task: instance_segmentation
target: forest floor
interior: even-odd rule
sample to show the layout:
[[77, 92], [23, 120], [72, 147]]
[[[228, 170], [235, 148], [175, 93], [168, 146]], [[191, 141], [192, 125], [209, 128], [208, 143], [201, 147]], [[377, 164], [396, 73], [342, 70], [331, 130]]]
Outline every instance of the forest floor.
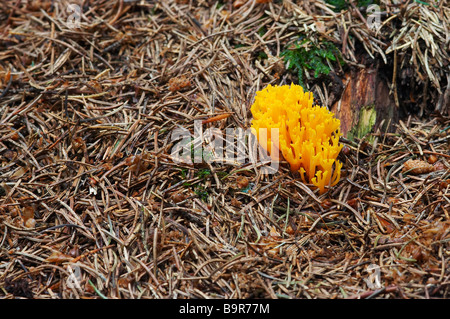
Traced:
[[[347, 68], [365, 68], [356, 59], [370, 44], [359, 43], [357, 33], [347, 39], [342, 37], [358, 30], [355, 25], [342, 31], [334, 21], [350, 24], [359, 14], [337, 14], [320, 1], [299, 2], [223, 1], [144, 1], [83, 1], [83, 6], [69, 7], [71, 1], [3, 1], [0, 11], [0, 298], [267, 298], [449, 298], [450, 275], [450, 118], [428, 104], [441, 103], [440, 110], [445, 111], [445, 71], [437, 54], [432, 65], [424, 62], [432, 50], [410, 60], [428, 65], [420, 76], [410, 75], [415, 81], [426, 77], [435, 67], [444, 73], [427, 81], [430, 92], [440, 84], [440, 94], [423, 97], [415, 110], [412, 95], [399, 94], [400, 119], [391, 133], [377, 130], [361, 138], [342, 138], [344, 148], [339, 157], [343, 164], [341, 181], [322, 195], [300, 181], [283, 161], [276, 175], [265, 175], [253, 163], [198, 163], [194, 165], [175, 163], [170, 156], [174, 143], [172, 132], [182, 127], [194, 135], [194, 121], [200, 120], [203, 129], [249, 128], [252, 119], [250, 108], [256, 92], [267, 85], [298, 83], [301, 74], [286, 66], [282, 54], [303, 31], [331, 42], [343, 53], [344, 68], [330, 72], [340, 77]], [[303, 80], [322, 105], [330, 106], [328, 63], [320, 75], [304, 74]], [[373, 40], [373, 57], [382, 61], [381, 44]], [[394, 64], [392, 52], [385, 57], [390, 68]], [[399, 78], [404, 64], [399, 64]]]

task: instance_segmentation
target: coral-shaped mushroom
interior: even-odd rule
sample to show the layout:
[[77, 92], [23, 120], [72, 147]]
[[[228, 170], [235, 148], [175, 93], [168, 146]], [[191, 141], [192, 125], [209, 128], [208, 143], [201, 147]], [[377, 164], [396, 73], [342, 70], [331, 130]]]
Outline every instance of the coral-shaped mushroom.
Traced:
[[304, 92], [302, 86], [293, 84], [289, 85], [275, 86], [269, 85], [262, 90], [257, 92], [254, 103], [250, 109], [253, 115], [252, 126], [252, 131], [260, 141], [258, 129], [267, 128], [267, 145], [261, 145], [269, 154], [272, 146], [271, 128], [279, 128], [279, 142], [277, 146], [284, 158], [290, 165], [292, 171], [299, 171], [303, 183], [311, 183], [320, 189], [321, 195], [325, 192], [327, 186], [333, 186], [337, 184], [340, 178], [342, 163], [336, 159], [343, 145], [339, 143], [340, 131], [340, 121], [325, 107], [313, 106], [313, 94], [309, 92]]

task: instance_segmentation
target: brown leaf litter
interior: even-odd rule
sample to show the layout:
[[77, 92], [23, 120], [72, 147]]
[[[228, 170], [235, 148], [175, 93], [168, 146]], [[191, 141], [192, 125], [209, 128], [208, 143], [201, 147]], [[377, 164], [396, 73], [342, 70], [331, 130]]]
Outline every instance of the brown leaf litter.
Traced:
[[[268, 84], [285, 84], [295, 79], [281, 67], [280, 53], [301, 32], [333, 41], [343, 48], [344, 58], [353, 67], [359, 67], [355, 52], [362, 48], [381, 60], [389, 48], [401, 55], [398, 67], [412, 63], [418, 81], [429, 82], [427, 96], [433, 86], [444, 94], [446, 53], [439, 49], [449, 32], [439, 19], [448, 19], [448, 8], [423, 8], [410, 1], [406, 13], [389, 6], [392, 17], [379, 32], [393, 35], [392, 43], [380, 43], [375, 32], [369, 31], [354, 7], [337, 14], [320, 0], [300, 5], [290, 1], [261, 3], [229, 1], [218, 7], [215, 1], [204, 1], [198, 6], [191, 6], [189, 1], [96, 1], [83, 8], [79, 27], [69, 27], [66, 6], [70, 1], [7, 1], [0, 8], [0, 294], [2, 298], [338, 298], [449, 298], [450, 186], [449, 118], [445, 116], [445, 102], [432, 95], [440, 115], [420, 120], [410, 116], [394, 133], [374, 132], [371, 140], [341, 141], [347, 146], [340, 156], [344, 164], [342, 178], [339, 184], [321, 197], [293, 176], [284, 163], [275, 175], [264, 175], [252, 164], [219, 163], [177, 164], [170, 159], [172, 131], [181, 127], [194, 134], [194, 120], [202, 120], [204, 128], [249, 128], [251, 117], [249, 110], [255, 92]], [[326, 83], [312, 82], [315, 94], [324, 106], [329, 96]], [[408, 15], [413, 17], [393, 34], [393, 26]], [[74, 270], [79, 270], [79, 286], [70, 286]], [[379, 287], [371, 274], [374, 269], [379, 269]], [[257, 33], [263, 25], [266, 33]]]

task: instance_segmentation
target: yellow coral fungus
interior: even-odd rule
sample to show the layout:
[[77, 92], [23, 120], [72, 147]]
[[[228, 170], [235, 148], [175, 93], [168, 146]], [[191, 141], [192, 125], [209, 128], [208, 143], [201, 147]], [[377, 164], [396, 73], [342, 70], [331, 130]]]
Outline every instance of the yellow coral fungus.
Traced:
[[325, 192], [325, 186], [335, 186], [340, 178], [342, 163], [336, 159], [343, 145], [339, 143], [340, 131], [340, 121], [325, 107], [313, 106], [313, 94], [309, 92], [304, 92], [302, 86], [293, 84], [289, 85], [275, 86], [269, 85], [264, 89], [257, 92], [254, 103], [250, 109], [253, 115], [252, 126], [252, 131], [260, 141], [258, 129], [267, 128], [267, 145], [260, 145], [270, 154], [272, 139], [269, 132], [271, 128], [279, 128], [279, 143], [278, 148], [286, 161], [290, 163], [291, 170], [299, 172], [304, 183], [311, 183], [320, 189], [321, 194]]

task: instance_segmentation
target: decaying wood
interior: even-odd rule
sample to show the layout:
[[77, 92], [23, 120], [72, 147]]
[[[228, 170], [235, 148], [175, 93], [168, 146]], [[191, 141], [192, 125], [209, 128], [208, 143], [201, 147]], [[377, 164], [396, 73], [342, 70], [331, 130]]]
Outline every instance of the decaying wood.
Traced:
[[341, 131], [345, 137], [351, 129], [356, 126], [360, 118], [360, 112], [362, 107], [369, 106], [374, 106], [376, 115], [376, 122], [373, 128], [374, 131], [380, 129], [385, 132], [392, 132], [399, 118], [399, 108], [395, 103], [394, 99], [389, 86], [389, 81], [378, 67], [369, 67], [365, 68], [354, 68], [346, 74], [343, 80], [345, 84], [345, 88], [340, 99], [332, 105], [331, 109], [341, 121]]

